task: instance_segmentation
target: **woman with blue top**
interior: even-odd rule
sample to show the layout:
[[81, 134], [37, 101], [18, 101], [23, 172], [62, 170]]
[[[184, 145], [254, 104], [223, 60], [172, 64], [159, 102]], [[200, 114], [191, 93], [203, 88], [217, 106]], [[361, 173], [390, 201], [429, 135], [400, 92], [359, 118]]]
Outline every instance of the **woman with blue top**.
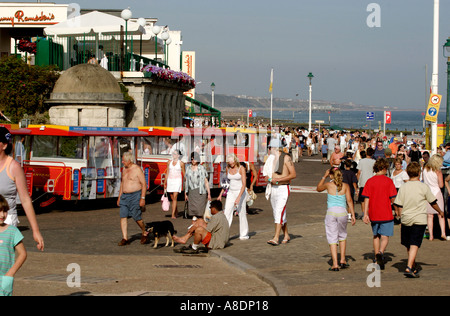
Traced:
[[[348, 217], [347, 204], [351, 215], [351, 222], [353, 226], [356, 223], [354, 210], [349, 185], [343, 182], [343, 177], [341, 171], [337, 168], [334, 167], [328, 170], [327, 170], [317, 186], [316, 191], [321, 192], [327, 189], [327, 214], [325, 220], [325, 225], [327, 240], [330, 246], [332, 261], [332, 267], [328, 270], [333, 271], [339, 271], [339, 268], [343, 269], [349, 267], [346, 261], [345, 254], [346, 249], [347, 227]], [[337, 248], [339, 244], [341, 257], [338, 265], [338, 253]], [[325, 183], [325, 179], [330, 176], [331, 181]]]

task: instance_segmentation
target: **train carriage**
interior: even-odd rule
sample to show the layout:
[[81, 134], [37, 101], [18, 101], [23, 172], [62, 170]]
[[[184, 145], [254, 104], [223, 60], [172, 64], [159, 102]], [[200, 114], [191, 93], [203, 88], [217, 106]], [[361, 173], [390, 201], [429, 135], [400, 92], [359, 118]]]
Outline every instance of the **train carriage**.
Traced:
[[267, 150], [267, 134], [265, 130], [224, 128], [201, 128], [141, 127], [137, 128], [91, 127], [40, 125], [30, 125], [26, 128], [17, 128], [17, 126], [8, 126], [15, 139], [14, 157], [22, 164], [26, 175], [29, 192], [33, 199], [41, 202], [41, 206], [47, 206], [58, 198], [65, 200], [83, 200], [118, 197], [120, 187], [122, 163], [121, 157], [124, 152], [129, 151], [133, 153], [136, 162], [144, 172], [148, 190], [158, 190], [161, 194], [168, 161], [171, 159], [171, 151], [178, 148], [182, 153], [184, 162], [189, 163], [190, 154], [195, 151], [199, 153], [202, 163], [208, 172], [211, 188], [219, 188], [224, 175], [226, 155], [234, 152], [241, 161], [253, 163], [258, 171], [256, 186], [266, 186], [265, 180], [262, 176], [262, 166]]

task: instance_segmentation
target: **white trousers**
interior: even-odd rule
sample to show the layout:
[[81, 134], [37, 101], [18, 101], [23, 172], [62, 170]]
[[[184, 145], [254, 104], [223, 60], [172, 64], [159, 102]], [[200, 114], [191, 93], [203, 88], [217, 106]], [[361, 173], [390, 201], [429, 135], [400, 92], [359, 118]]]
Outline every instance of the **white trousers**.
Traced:
[[[248, 231], [249, 231], [247, 218], [246, 209], [247, 191], [245, 190], [241, 197], [237, 210], [239, 214], [240, 234], [239, 238], [246, 239], [248, 238]], [[229, 223], [230, 227], [232, 223], [233, 218], [234, 204], [239, 194], [240, 190], [228, 190], [227, 194], [224, 211], [224, 213]]]
[[290, 185], [272, 185], [270, 200], [273, 211], [274, 223], [284, 225], [286, 222], [286, 207], [287, 203], [290, 193]]

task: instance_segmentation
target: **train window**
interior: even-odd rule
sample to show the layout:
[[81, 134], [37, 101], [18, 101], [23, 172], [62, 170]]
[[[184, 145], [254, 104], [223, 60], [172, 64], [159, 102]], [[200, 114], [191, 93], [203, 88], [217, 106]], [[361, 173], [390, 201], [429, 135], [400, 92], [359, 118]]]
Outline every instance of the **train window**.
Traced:
[[76, 159], [82, 159], [83, 157], [83, 137], [59, 137], [58, 157], [59, 156], [60, 157]]
[[33, 143], [33, 157], [52, 158], [62, 158], [81, 159], [83, 156], [83, 141], [82, 137], [69, 137], [47, 136], [39, 136], [34, 138]]
[[124, 137], [118, 136], [120, 137], [114, 137], [113, 142], [113, 165], [116, 167], [122, 167], [122, 155], [126, 152], [128, 151], [134, 154], [135, 146], [134, 142], [133, 137]]
[[112, 162], [111, 140], [109, 137], [99, 136], [92, 137], [92, 135], [89, 139], [89, 152], [88, 167], [93, 167], [99, 169], [103, 169], [112, 170], [113, 160]]
[[37, 136], [39, 137], [34, 137], [33, 148], [33, 157], [57, 157], [57, 137], [55, 136]]
[[157, 154], [158, 147], [157, 144], [156, 138], [155, 136], [152, 136], [148, 137], [140, 137], [138, 138], [139, 144], [138, 143], [139, 153], [143, 155], [148, 155]]
[[159, 137], [158, 142], [158, 149], [157, 154], [170, 154], [170, 151], [173, 145], [173, 140], [169, 137]]
[[24, 160], [28, 160], [27, 156], [28, 152], [27, 149], [29, 145], [29, 140], [27, 143], [26, 138], [26, 137], [22, 135], [19, 136], [14, 138], [14, 159], [20, 163], [22, 166]]
[[[232, 144], [235, 146], [246, 146], [246, 148], [249, 144], [249, 135], [247, 134], [243, 134], [239, 132], [238, 132], [233, 136], [233, 140]], [[231, 142], [228, 142], [228, 144], [231, 144]]]

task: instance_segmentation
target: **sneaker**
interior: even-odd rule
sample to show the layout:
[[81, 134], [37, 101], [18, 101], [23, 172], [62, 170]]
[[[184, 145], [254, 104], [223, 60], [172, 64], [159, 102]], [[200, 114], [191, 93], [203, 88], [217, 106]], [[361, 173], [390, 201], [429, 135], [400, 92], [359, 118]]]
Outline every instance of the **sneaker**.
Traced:
[[178, 249], [174, 249], [174, 252], [186, 254], [198, 254], [199, 252], [199, 250], [198, 249], [194, 250], [191, 245], [187, 246], [184, 246]]

